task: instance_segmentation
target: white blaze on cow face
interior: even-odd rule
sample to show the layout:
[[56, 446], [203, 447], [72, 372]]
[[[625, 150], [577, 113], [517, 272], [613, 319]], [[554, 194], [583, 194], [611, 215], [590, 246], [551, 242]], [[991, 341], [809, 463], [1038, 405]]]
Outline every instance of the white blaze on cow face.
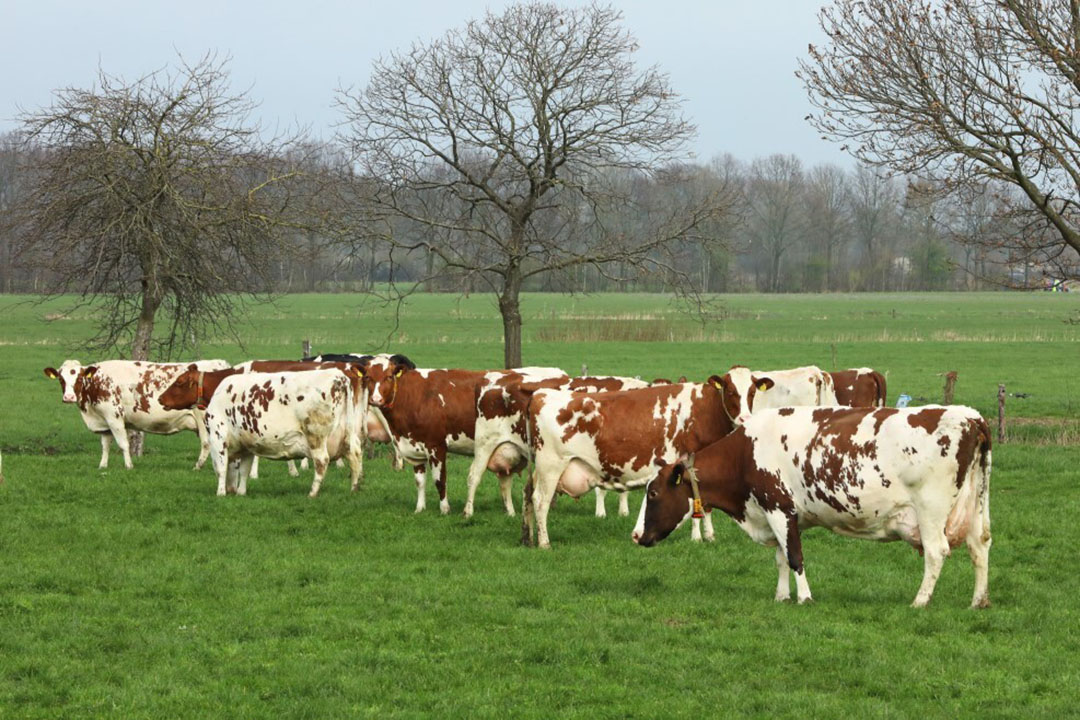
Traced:
[[84, 368], [78, 360], [66, 360], [58, 370], [51, 368], [46, 368], [44, 372], [47, 377], [58, 379], [62, 390], [62, 399], [64, 403], [73, 403], [77, 402], [76, 385], [84, 373], [92, 374], [93, 368]]
[[736, 427], [742, 426], [750, 417], [753, 409], [756, 396], [759, 391], [765, 391], [773, 386], [773, 381], [768, 378], [755, 376], [748, 368], [741, 366], [733, 366], [724, 377], [713, 382], [724, 397], [725, 409]]

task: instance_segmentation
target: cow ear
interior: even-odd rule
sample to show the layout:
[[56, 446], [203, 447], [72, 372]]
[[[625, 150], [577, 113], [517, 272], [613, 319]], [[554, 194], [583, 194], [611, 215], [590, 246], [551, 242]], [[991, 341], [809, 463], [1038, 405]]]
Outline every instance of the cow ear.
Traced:
[[685, 471], [685, 467], [682, 462], [678, 462], [674, 467], [670, 477], [670, 484], [673, 486], [678, 486], [681, 482], [682, 476]]
[[46, 377], [52, 379], [56, 379], [59, 375], [55, 368], [50, 367], [46, 367], [43, 371]]
[[771, 378], [765, 377], [753, 377], [752, 380], [757, 387], [758, 391], [764, 392], [772, 388], [775, 383]]
[[192, 363], [187, 366], [186, 370], [189, 371], [196, 371], [198, 368], [196, 363]]
[[98, 368], [95, 366], [90, 366], [82, 369], [82, 376], [86, 378], [92, 377], [96, 372]]
[[723, 378], [719, 375], [713, 374], [708, 379], [708, 383], [713, 385], [719, 390], [723, 391]]

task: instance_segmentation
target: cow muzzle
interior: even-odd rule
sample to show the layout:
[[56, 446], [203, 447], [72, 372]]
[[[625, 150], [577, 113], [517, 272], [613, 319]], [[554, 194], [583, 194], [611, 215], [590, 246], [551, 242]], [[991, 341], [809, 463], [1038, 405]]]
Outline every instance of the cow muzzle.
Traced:
[[63, 398], [63, 402], [69, 404], [75, 403], [77, 399], [75, 395], [64, 394]]

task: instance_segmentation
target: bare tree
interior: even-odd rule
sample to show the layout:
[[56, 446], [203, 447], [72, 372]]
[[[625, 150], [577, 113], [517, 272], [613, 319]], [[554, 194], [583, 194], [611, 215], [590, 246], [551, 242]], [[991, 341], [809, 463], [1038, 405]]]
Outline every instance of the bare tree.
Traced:
[[[1077, 52], [1080, 14], [1076, 0], [838, 0], [820, 13], [821, 25], [830, 39], [824, 47], [811, 47], [799, 73], [819, 111], [810, 121], [827, 137], [848, 142], [856, 157], [903, 173], [937, 179], [945, 192], [970, 184], [1007, 183], [1020, 189], [1029, 217], [1031, 248], [1053, 257], [1066, 246], [1080, 251], [1080, 139], [1074, 119], [1080, 101], [1080, 56]], [[1039, 222], [1058, 238], [1052, 247], [1046, 244], [1047, 233], [1036, 230]]]
[[[637, 69], [632, 60], [638, 44], [621, 26], [621, 13], [606, 5], [567, 9], [543, 2], [525, 2], [485, 17], [377, 62], [365, 90], [340, 90], [339, 102], [350, 129], [348, 138], [364, 175], [382, 181], [373, 201], [388, 218], [404, 219], [433, 234], [403, 241], [390, 237], [403, 250], [414, 249], [435, 256], [440, 267], [460, 271], [468, 282], [479, 279], [497, 294], [503, 322], [506, 366], [521, 365], [521, 317], [519, 299], [524, 282], [535, 275], [589, 266], [601, 274], [618, 267], [688, 279], [666, 255], [674, 244], [695, 238], [699, 227], [722, 212], [722, 202], [713, 196], [665, 208], [632, 237], [608, 230], [603, 221], [612, 208], [626, 208], [634, 202], [613, 179], [623, 172], [647, 174], [682, 157], [695, 128], [681, 115], [681, 106], [665, 75], [655, 68]], [[447, 231], [469, 242], [445, 242], [438, 234]]]
[[[33, 164], [24, 168], [29, 187], [8, 214], [8, 226], [15, 229], [21, 262], [45, 269], [51, 279], [47, 294], [75, 293], [99, 315], [99, 328], [90, 346], [104, 350], [129, 342], [132, 359], [147, 359], [154, 350], [165, 356], [209, 332], [228, 328], [241, 303], [268, 289], [270, 272], [281, 251], [280, 235], [295, 204], [288, 185], [297, 174], [246, 120], [252, 101], [229, 91], [226, 62], [209, 55], [197, 63], [153, 72], [129, 83], [101, 71], [93, 89], [66, 88], [56, 92], [53, 106], [22, 115], [24, 139], [38, 151]], [[164, 312], [166, 329], [155, 334], [156, 323]]]
[[896, 181], [882, 175], [869, 166], [860, 164], [856, 169], [851, 185], [852, 232], [863, 253], [862, 262], [863, 273], [858, 286], [850, 289], [887, 289], [888, 272], [891, 259], [885, 251], [891, 240], [897, 234], [898, 210], [900, 199], [900, 188]]
[[849, 203], [849, 185], [845, 171], [836, 165], [828, 164], [814, 167], [807, 177], [805, 194], [807, 218], [807, 231], [810, 243], [821, 254], [824, 267], [820, 279], [819, 289], [825, 293], [835, 287], [835, 265], [848, 240], [850, 226]]
[[781, 284], [782, 257], [790, 250], [800, 233], [803, 184], [802, 163], [795, 155], [775, 155], [756, 160], [751, 165], [747, 182], [748, 203], [750, 210], [749, 227], [751, 235], [767, 257], [768, 287], [769, 292], [779, 292]]

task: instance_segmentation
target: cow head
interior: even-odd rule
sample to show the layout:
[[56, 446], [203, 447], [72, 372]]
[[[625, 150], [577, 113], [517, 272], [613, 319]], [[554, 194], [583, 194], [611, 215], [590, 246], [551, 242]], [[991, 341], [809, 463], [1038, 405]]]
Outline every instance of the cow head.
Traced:
[[202, 393], [201, 380], [205, 374], [198, 370], [196, 364], [192, 364], [158, 397], [158, 401], [165, 410], [184, 410], [201, 403], [204, 407], [208, 399], [200, 397]]
[[661, 541], [685, 522], [693, 514], [693, 491], [687, 477], [688, 461], [683, 457], [677, 462], [664, 466], [646, 486], [646, 491], [632, 536], [633, 543], [649, 547]]
[[66, 360], [58, 370], [51, 367], [44, 368], [45, 377], [59, 380], [62, 391], [63, 403], [75, 403], [82, 391], [83, 384], [97, 372], [97, 366], [83, 367], [78, 360]]
[[764, 392], [774, 387], [774, 382], [770, 377], [754, 375], [748, 368], [743, 366], [734, 366], [723, 376], [714, 375], [709, 378], [708, 382], [716, 387], [722, 396], [725, 411], [736, 427], [742, 426], [749, 418], [753, 408], [755, 397], [758, 392]]
[[391, 408], [396, 400], [399, 380], [404, 373], [416, 370], [415, 364], [404, 355], [396, 354], [388, 357], [380, 356], [371, 360], [363, 370], [364, 380], [364, 387], [368, 392], [370, 404], [382, 408]]

